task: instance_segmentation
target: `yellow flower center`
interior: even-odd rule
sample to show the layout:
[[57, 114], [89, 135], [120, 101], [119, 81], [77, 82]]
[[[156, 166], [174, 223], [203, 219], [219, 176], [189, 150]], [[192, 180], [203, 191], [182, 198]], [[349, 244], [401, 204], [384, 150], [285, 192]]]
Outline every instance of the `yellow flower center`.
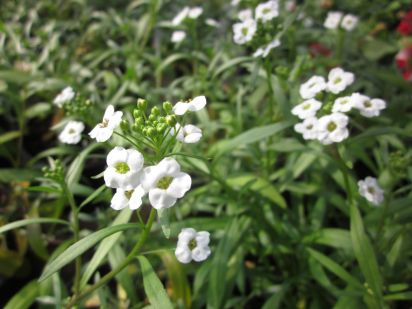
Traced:
[[128, 165], [126, 165], [128, 164], [124, 162], [120, 162], [115, 165], [115, 167], [116, 171], [121, 174], [123, 174], [127, 173], [130, 169]]
[[196, 248], [197, 244], [196, 240], [195, 239], [191, 239], [189, 242], [188, 246], [191, 251], [195, 248]]
[[327, 126], [327, 130], [330, 132], [333, 132], [337, 127], [336, 123], [332, 121], [330, 122], [329, 122]]
[[164, 190], [167, 189], [173, 180], [173, 177], [167, 176], [166, 176], [162, 178], [157, 182], [157, 188], [164, 189]]

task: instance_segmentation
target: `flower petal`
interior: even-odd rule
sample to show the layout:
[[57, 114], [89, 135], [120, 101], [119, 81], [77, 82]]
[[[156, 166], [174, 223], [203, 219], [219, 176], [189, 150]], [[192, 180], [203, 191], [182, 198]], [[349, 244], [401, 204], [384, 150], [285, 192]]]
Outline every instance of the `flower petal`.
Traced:
[[202, 109], [206, 106], [207, 103], [206, 98], [205, 96], [197, 96], [190, 102], [189, 106], [189, 110], [192, 111], [198, 111]]
[[178, 102], [173, 106], [173, 110], [174, 114], [178, 115], [182, 115], [186, 113], [188, 111], [189, 107], [189, 103], [182, 102]]
[[129, 208], [133, 210], [138, 209], [142, 204], [142, 199], [145, 194], [145, 192], [142, 186], [138, 186], [133, 192], [130, 198], [129, 203]]
[[166, 190], [158, 189], [160, 188], [154, 188], [149, 191], [149, 200], [153, 208], [157, 209], [161, 209], [168, 208], [174, 205], [175, 204], [177, 199], [167, 194]]
[[120, 210], [128, 206], [129, 202], [125, 194], [125, 190], [121, 189], [117, 189], [116, 192], [112, 198], [110, 207], [116, 210]]
[[186, 173], [180, 172], [174, 178], [167, 189], [167, 194], [175, 198], [179, 198], [183, 197], [186, 192], [190, 189], [191, 185], [191, 179], [190, 175]]

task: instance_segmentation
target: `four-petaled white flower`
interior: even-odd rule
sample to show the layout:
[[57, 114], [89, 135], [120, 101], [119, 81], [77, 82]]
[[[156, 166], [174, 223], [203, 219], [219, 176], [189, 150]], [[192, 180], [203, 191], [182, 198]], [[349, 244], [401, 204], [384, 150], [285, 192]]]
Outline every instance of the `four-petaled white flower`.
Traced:
[[235, 23], [233, 26], [234, 38], [233, 38], [235, 43], [241, 45], [251, 41], [255, 33], [257, 28], [256, 21], [252, 19], [248, 19], [240, 23]]
[[354, 81], [355, 78], [353, 73], [349, 72], [346, 72], [342, 69], [338, 67], [333, 69], [329, 72], [327, 86], [327, 90], [335, 94], [337, 94], [346, 89], [347, 86], [351, 85]]
[[256, 8], [255, 11], [255, 17], [257, 20], [261, 19], [264, 23], [269, 21], [278, 16], [279, 14], [279, 10], [277, 1], [272, 0], [264, 3], [259, 4]]
[[343, 13], [341, 12], [331, 12], [333, 11], [329, 12], [326, 19], [324, 23], [324, 27], [330, 29], [337, 29], [342, 19]]
[[314, 99], [309, 99], [296, 106], [291, 110], [292, 114], [297, 116], [301, 119], [303, 119], [310, 118], [315, 116], [317, 111], [321, 108], [322, 104], [322, 103]]
[[175, 127], [175, 128], [172, 129], [170, 133], [173, 135], [176, 135], [176, 139], [184, 143], [196, 143], [201, 139], [202, 135], [202, 133], [201, 129], [191, 124], [185, 125], [183, 128], [178, 122]]
[[174, 205], [178, 198], [182, 198], [191, 186], [191, 177], [186, 173], [180, 171], [180, 166], [176, 160], [167, 156], [155, 166], [146, 167], [143, 171], [141, 178], [141, 183], [145, 191], [148, 192], [149, 200], [152, 206], [156, 209], [168, 208]]
[[376, 98], [377, 99], [372, 99], [367, 96], [357, 93], [353, 93], [352, 98], [354, 103], [354, 107], [360, 111], [360, 114], [364, 116], [369, 118], [378, 116], [380, 115], [380, 111], [386, 108], [386, 103], [384, 100]]
[[332, 108], [332, 112], [346, 112], [350, 111], [353, 107], [353, 101], [352, 96], [347, 96], [343, 97], [340, 97], [335, 100]]
[[189, 263], [193, 260], [199, 262], [206, 260], [211, 253], [209, 246], [210, 238], [210, 233], [205, 231], [198, 232], [192, 228], [185, 228], [178, 234], [178, 240], [175, 252], [176, 257], [178, 261], [185, 264]]
[[378, 205], [382, 203], [384, 199], [384, 193], [377, 181], [376, 178], [372, 177], [367, 177], [363, 180], [358, 181], [358, 186], [360, 195], [367, 199], [370, 202], [376, 205]]
[[58, 135], [59, 140], [63, 143], [70, 144], [77, 144], [81, 139], [81, 134], [85, 127], [83, 123], [82, 122], [74, 121], [69, 121], [66, 125], [62, 132]]
[[54, 98], [53, 103], [55, 105], [61, 108], [63, 105], [65, 103], [70, 101], [74, 98], [75, 94], [75, 93], [72, 87], [66, 87]]
[[132, 190], [136, 188], [140, 183], [140, 177], [144, 162], [144, 159], [142, 155], [139, 151], [132, 149], [125, 149], [122, 147], [114, 147], [109, 153], [106, 160], [108, 166], [104, 172], [104, 178], [106, 186], [113, 188], [120, 188], [126, 190]]
[[317, 139], [318, 137], [318, 119], [315, 117], [309, 117], [311, 118], [307, 118], [301, 123], [299, 123], [294, 126], [295, 131], [303, 135], [304, 140], [310, 140]]
[[253, 19], [253, 11], [250, 9], [246, 9], [239, 11], [239, 12], [237, 16], [239, 20], [243, 21], [251, 19]]
[[132, 210], [138, 209], [142, 204], [142, 199], [145, 194], [145, 192], [141, 185], [140, 185], [134, 189], [128, 190], [118, 188], [112, 198], [110, 207], [116, 210], [120, 210], [126, 207], [128, 207]]
[[103, 118], [102, 122], [96, 125], [94, 129], [89, 133], [89, 136], [94, 139], [98, 142], [104, 142], [108, 140], [111, 136], [115, 128], [120, 124], [123, 113], [120, 111], [115, 112], [113, 106], [109, 105], [106, 109]]
[[316, 75], [312, 77], [306, 82], [300, 86], [300, 94], [303, 99], [310, 99], [314, 97], [320, 92], [326, 89], [326, 83], [324, 77]]
[[253, 55], [253, 57], [263, 57], [263, 58], [267, 57], [267, 56], [272, 49], [277, 47], [280, 46], [280, 41], [277, 39], [273, 39], [268, 45], [260, 47], [256, 51]]
[[206, 98], [205, 96], [198, 96], [193, 99], [185, 102], [184, 101], [180, 101], [176, 103], [173, 107], [173, 110], [174, 114], [178, 115], [182, 115], [186, 113], [188, 111], [192, 111], [192, 112], [201, 110], [205, 107], [207, 103]]
[[182, 41], [186, 38], [186, 33], [185, 31], [177, 30], [172, 33], [171, 42], [176, 43], [178, 43]]
[[349, 119], [345, 114], [339, 113], [332, 113], [332, 114], [324, 116], [319, 119], [318, 126], [318, 138], [320, 142], [326, 145], [333, 143], [337, 143], [342, 141], [349, 136], [349, 132], [347, 128], [348, 123]]
[[357, 26], [358, 22], [358, 17], [355, 17], [357, 16], [350, 14], [348, 14], [344, 16], [341, 23], [341, 27], [344, 29], [348, 31], [351, 31]]

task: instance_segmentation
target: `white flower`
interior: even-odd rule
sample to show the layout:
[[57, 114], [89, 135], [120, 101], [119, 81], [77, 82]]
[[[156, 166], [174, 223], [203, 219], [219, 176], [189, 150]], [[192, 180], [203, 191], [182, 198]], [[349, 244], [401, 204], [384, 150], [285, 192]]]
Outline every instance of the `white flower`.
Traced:
[[240, 23], [237, 23], [233, 25], [234, 38], [234, 42], [237, 44], [241, 45], [251, 41], [255, 33], [257, 28], [256, 21], [252, 19], [248, 19]]
[[277, 39], [275, 39], [268, 44], [268, 45], [260, 47], [253, 55], [253, 57], [260, 57], [260, 56], [264, 58], [267, 57], [267, 56], [272, 49], [277, 47], [280, 46], [280, 41]]
[[178, 237], [177, 248], [176, 246], [175, 254], [178, 261], [185, 264], [189, 263], [193, 260], [199, 262], [206, 260], [211, 253], [209, 246], [210, 238], [210, 233], [205, 231], [198, 232], [192, 228], [185, 228], [179, 233]]
[[141, 185], [140, 185], [134, 189], [129, 190], [125, 190], [120, 188], [116, 189], [116, 192], [112, 198], [110, 207], [116, 210], [120, 210], [126, 207], [128, 207], [132, 210], [138, 209], [142, 204], [142, 199], [145, 194], [145, 192]]
[[341, 21], [343, 14], [342, 12], [329, 12], [326, 19], [324, 23], [324, 27], [330, 29], [337, 29]]
[[301, 123], [299, 123], [294, 126], [295, 131], [301, 134], [302, 134], [304, 139], [307, 140], [317, 139], [318, 137], [318, 128], [317, 130], [318, 124], [318, 119], [315, 117], [309, 117], [311, 118], [307, 118]]
[[346, 72], [342, 69], [338, 67], [331, 70], [328, 75], [327, 90], [335, 94], [337, 94], [346, 89], [347, 86], [351, 85], [354, 81], [355, 78], [353, 73], [349, 72]]
[[358, 93], [354, 93], [352, 96], [353, 103], [355, 108], [357, 108], [360, 112], [360, 114], [364, 116], [369, 118], [371, 117], [375, 117], [380, 115], [380, 111], [386, 108], [386, 103], [384, 100], [380, 99], [372, 99], [367, 96]]
[[180, 24], [181, 24], [182, 21], [187, 18], [188, 14], [189, 14], [190, 8], [186, 6], [176, 15], [172, 21], [172, 24], [176, 26]]
[[351, 110], [354, 104], [353, 105], [353, 100], [351, 96], [344, 96], [346, 97], [341, 97], [336, 99], [334, 102], [332, 110], [332, 112], [347, 112]]
[[191, 186], [191, 176], [180, 171], [180, 166], [176, 160], [170, 157], [166, 157], [156, 165], [145, 168], [142, 174], [141, 181], [143, 188], [149, 195], [149, 200], [152, 206], [156, 209], [168, 208], [174, 205], [178, 198], [182, 198]]
[[339, 113], [332, 113], [332, 114], [324, 116], [319, 119], [318, 126], [318, 138], [323, 144], [327, 145], [336, 142], [341, 142], [349, 136], [349, 132], [347, 126], [349, 119], [345, 114]]
[[71, 87], [66, 87], [54, 98], [53, 103], [55, 105], [59, 107], [62, 107], [64, 103], [71, 101], [74, 98], [75, 94], [75, 93]]
[[188, 17], [192, 19], [196, 19], [203, 13], [203, 9], [200, 7], [192, 7], [194, 8], [190, 8], [188, 13]]
[[140, 178], [141, 172], [143, 167], [144, 159], [141, 153], [136, 150], [132, 149], [125, 149], [122, 147], [114, 147], [109, 153], [106, 160], [108, 166], [104, 172], [104, 178], [106, 186], [113, 188], [120, 188], [126, 190], [131, 190], [136, 188], [140, 183]]
[[115, 128], [120, 124], [123, 113], [120, 111], [115, 112], [113, 106], [109, 105], [106, 109], [103, 118], [102, 122], [96, 125], [94, 129], [90, 133], [89, 131], [89, 136], [94, 139], [98, 142], [104, 142], [108, 140], [111, 136]]
[[176, 43], [178, 43], [182, 41], [186, 38], [186, 33], [187, 32], [183, 31], [178, 30], [180, 31], [175, 31], [172, 33], [171, 42]]
[[306, 82], [300, 86], [300, 94], [303, 99], [310, 99], [314, 97], [320, 92], [326, 89], [326, 84], [325, 79], [321, 76], [313, 76]]
[[214, 19], [211, 18], [207, 18], [205, 21], [206, 24], [212, 27], [218, 27], [220, 26], [219, 22]]
[[[178, 122], [173, 130], [172, 128], [171, 133], [172, 135], [176, 135], [176, 139], [184, 143], [196, 143], [200, 140], [202, 136], [202, 132], [201, 129], [195, 126], [190, 124], [186, 125], [183, 128]], [[177, 136], [176, 134], [177, 131]]]
[[370, 202], [376, 205], [378, 205], [382, 203], [384, 199], [384, 193], [383, 191], [377, 182], [376, 178], [372, 177], [367, 177], [363, 180], [358, 181], [358, 187], [360, 195], [367, 199]]
[[275, 1], [271, 0], [264, 3], [259, 4], [256, 8], [255, 11], [255, 16], [257, 20], [261, 19], [264, 23], [271, 20], [279, 15], [278, 6], [278, 5], [277, 1]]
[[239, 20], [244, 21], [251, 19], [253, 19], [253, 13], [252, 9], [246, 9], [239, 11], [239, 12], [237, 16]]
[[351, 31], [357, 26], [358, 22], [358, 17], [355, 17], [357, 16], [350, 14], [348, 14], [344, 16], [341, 23], [341, 27], [344, 29], [348, 31]]
[[60, 133], [58, 138], [62, 143], [71, 144], [77, 144], [81, 139], [81, 134], [85, 127], [83, 123], [82, 122], [74, 121], [69, 121], [66, 125], [62, 132]]
[[231, 3], [232, 6], [237, 6], [240, 2], [240, 0], [232, 0]]
[[309, 99], [296, 106], [291, 110], [292, 114], [297, 116], [301, 119], [303, 119], [310, 118], [315, 116], [317, 111], [321, 108], [322, 104], [321, 102], [314, 99]]
[[206, 101], [206, 97], [204, 96], [198, 96], [193, 99], [186, 102], [180, 101], [176, 103], [173, 107], [173, 112], [177, 115], [182, 115], [186, 113], [188, 111], [192, 111], [192, 112], [201, 110], [202, 109], [206, 106], [207, 102]]
[[314, 21], [313, 18], [309, 17], [305, 17], [303, 20], [303, 24], [306, 28], [310, 28], [314, 25]]

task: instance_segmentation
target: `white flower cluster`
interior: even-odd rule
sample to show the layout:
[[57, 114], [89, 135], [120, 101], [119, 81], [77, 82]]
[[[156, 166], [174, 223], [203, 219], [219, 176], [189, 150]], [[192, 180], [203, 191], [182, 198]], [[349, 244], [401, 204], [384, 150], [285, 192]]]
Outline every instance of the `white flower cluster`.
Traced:
[[332, 11], [330, 12], [329, 12], [326, 19], [324, 23], [324, 27], [328, 29], [337, 29], [339, 26], [347, 31], [352, 31], [357, 25], [359, 21], [358, 17], [354, 16], [356, 15], [348, 14], [344, 15], [342, 12], [336, 11]]
[[[233, 24], [234, 42], [240, 45], [245, 44], [253, 39], [254, 35], [257, 30], [257, 24], [259, 20], [263, 23], [266, 23], [277, 17], [279, 14], [279, 5], [277, 0], [271, 0], [260, 4], [255, 8], [254, 13], [254, 19], [253, 16], [253, 11], [250, 9], [246, 9], [239, 12], [238, 17], [241, 22]], [[273, 41], [269, 45], [265, 47], [261, 47], [261, 51], [257, 50], [258, 56], [262, 56], [266, 51], [266, 55], [273, 48], [279, 45]]]
[[[191, 19], [196, 19], [203, 13], [203, 9], [200, 7], [190, 7], [186, 6], [173, 18], [172, 22], [173, 26], [179, 26], [184, 20], [188, 18]], [[177, 30], [172, 33], [171, 41], [174, 43], [178, 43], [182, 41], [186, 38], [186, 32], [182, 30]]]
[[375, 205], [378, 205], [382, 203], [384, 199], [384, 193], [377, 181], [376, 178], [372, 177], [367, 177], [363, 180], [358, 181], [358, 187], [360, 195], [364, 197], [370, 202]]
[[[292, 113], [304, 121], [295, 125], [295, 131], [302, 134], [304, 139], [308, 140], [315, 139], [326, 145], [328, 144], [341, 142], [349, 136], [349, 132], [347, 128], [349, 118], [345, 113], [349, 112], [352, 108], [358, 109], [361, 115], [368, 117], [372, 117], [379, 116], [382, 109], [386, 108], [386, 103], [381, 99], [372, 99], [364, 95], [358, 93], [354, 93], [348, 96], [336, 97], [350, 85], [354, 82], [355, 78], [353, 73], [347, 72], [340, 68], [334, 68], [329, 73], [327, 82], [322, 76], [314, 76], [300, 86], [300, 94], [304, 101], [292, 109]], [[323, 91], [329, 92], [331, 100], [325, 104], [315, 98], [322, 95]], [[318, 119], [317, 114], [323, 114]]]

